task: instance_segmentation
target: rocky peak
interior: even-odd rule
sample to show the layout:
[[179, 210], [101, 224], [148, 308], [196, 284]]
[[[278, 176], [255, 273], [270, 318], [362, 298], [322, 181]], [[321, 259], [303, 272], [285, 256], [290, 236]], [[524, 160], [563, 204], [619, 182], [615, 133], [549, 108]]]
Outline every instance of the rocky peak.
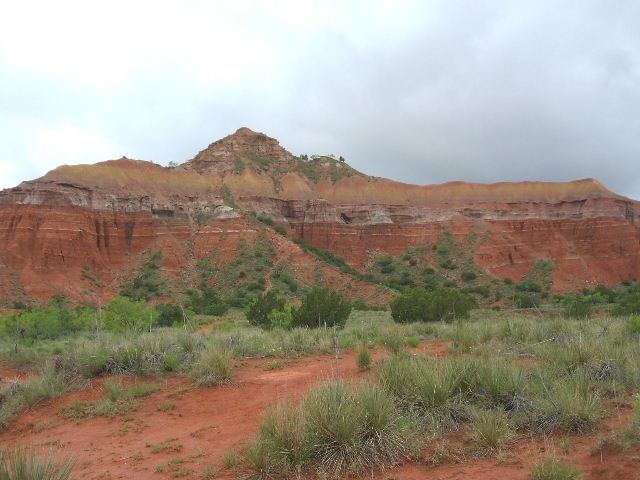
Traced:
[[268, 173], [281, 172], [295, 168], [299, 159], [279, 145], [277, 140], [259, 132], [255, 132], [246, 127], [242, 127], [232, 134], [211, 144], [205, 149], [201, 151], [191, 160], [182, 165], [181, 168], [209, 174], [240, 174], [246, 167], [260, 173]]

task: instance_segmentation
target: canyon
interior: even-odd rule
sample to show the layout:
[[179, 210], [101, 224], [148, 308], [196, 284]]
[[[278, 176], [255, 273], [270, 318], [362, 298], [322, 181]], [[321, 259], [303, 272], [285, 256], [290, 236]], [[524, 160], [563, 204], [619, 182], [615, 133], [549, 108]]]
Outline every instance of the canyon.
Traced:
[[389, 290], [326, 264], [293, 241], [299, 239], [343, 258], [350, 267], [364, 274], [381, 254], [400, 256], [412, 249], [423, 248], [425, 264], [439, 271], [435, 256], [443, 232], [451, 233], [460, 251], [465, 251], [477, 269], [490, 279], [522, 281], [540, 261], [553, 262], [552, 291], [559, 293], [640, 278], [640, 202], [613, 193], [593, 178], [559, 183], [534, 182], [479, 184], [460, 182], [421, 186], [366, 175], [329, 156], [297, 157], [281, 147], [277, 140], [244, 127], [232, 134], [215, 142], [183, 164], [164, 167], [152, 162], [122, 158], [89, 165], [61, 166], [38, 178], [0, 192], [0, 303], [6, 307], [18, 300], [34, 299], [42, 302], [57, 294], [91, 304], [103, 304], [119, 292], [157, 250], [163, 253], [159, 271], [174, 291], [198, 285], [198, 264], [205, 259], [221, 270], [259, 239], [272, 245], [274, 267], [284, 264], [302, 285], [310, 286], [321, 278], [326, 285], [368, 303], [384, 303], [393, 297]]

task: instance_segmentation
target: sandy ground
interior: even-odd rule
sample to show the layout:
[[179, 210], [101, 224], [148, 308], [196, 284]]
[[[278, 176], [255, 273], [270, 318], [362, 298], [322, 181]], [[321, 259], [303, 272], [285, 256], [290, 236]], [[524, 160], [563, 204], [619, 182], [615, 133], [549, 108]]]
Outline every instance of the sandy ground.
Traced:
[[[255, 436], [265, 408], [283, 398], [299, 399], [315, 384], [340, 377], [348, 381], [358, 381], [367, 377], [368, 372], [357, 372], [355, 352], [345, 352], [337, 361], [334, 355], [318, 355], [297, 359], [281, 358], [282, 368], [268, 369], [274, 359], [239, 359], [233, 373], [235, 384], [208, 388], [196, 388], [185, 377], [151, 378], [130, 378], [127, 382], [157, 382], [162, 386], [156, 393], [141, 399], [140, 409], [123, 416], [75, 421], [59, 415], [60, 408], [78, 399], [84, 400], [101, 398], [104, 379], [95, 380], [89, 388], [38, 406], [20, 415], [8, 430], [0, 434], [0, 448], [19, 444], [75, 459], [74, 479], [161, 479], [177, 477], [230, 479], [242, 477], [238, 472], [223, 468], [233, 452], [238, 453]], [[450, 447], [450, 458], [436, 466], [429, 461], [435, 448], [443, 439], [426, 446], [423, 461], [391, 467], [385, 471], [362, 477], [380, 480], [457, 479], [529, 479], [532, 465], [553, 451], [582, 472], [581, 479], [640, 479], [640, 448], [625, 451], [598, 448], [601, 439], [627, 425], [631, 409], [619, 408], [604, 421], [600, 430], [587, 436], [567, 436], [522, 438], [507, 451], [490, 458], [475, 458], [468, 454], [455, 455], [456, 449], [465, 445], [460, 432], [444, 438]], [[447, 346], [443, 341], [422, 342], [413, 352], [439, 356], [446, 356]], [[5, 379], [20, 372], [1, 369], [0, 374]], [[375, 359], [384, 356], [386, 352], [376, 352]]]

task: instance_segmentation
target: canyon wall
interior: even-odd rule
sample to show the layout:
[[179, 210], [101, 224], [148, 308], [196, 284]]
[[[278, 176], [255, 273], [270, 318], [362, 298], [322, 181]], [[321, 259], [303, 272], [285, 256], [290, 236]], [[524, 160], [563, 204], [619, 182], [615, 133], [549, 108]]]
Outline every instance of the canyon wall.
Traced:
[[[255, 219], [266, 218], [287, 231], [286, 238], [269, 231], [273, 243], [278, 245], [280, 258], [295, 258], [296, 272], [308, 284], [312, 283], [315, 258], [302, 251], [292, 240], [301, 237], [314, 246], [337, 253], [356, 269], [363, 272], [377, 255], [389, 253], [396, 255], [423, 244], [435, 249], [444, 230], [452, 233], [461, 247], [470, 249], [476, 264], [491, 276], [521, 280], [540, 259], [554, 261], [553, 290], [560, 292], [603, 284], [611, 285], [625, 279], [640, 278], [640, 202], [616, 195], [593, 179], [559, 183], [536, 182], [481, 184], [454, 182], [440, 185], [416, 186], [365, 175], [327, 156], [304, 162], [281, 148], [276, 140], [245, 128], [212, 144], [187, 163], [171, 169], [148, 162], [123, 158], [91, 165], [61, 166], [40, 178], [0, 192], [0, 297], [6, 300], [27, 296], [43, 300], [57, 293], [93, 303], [109, 300], [135, 273], [137, 267], [156, 250], [163, 250], [162, 274], [185, 284], [194, 283], [194, 264], [215, 252], [217, 261], [226, 263], [237, 256], [241, 238], [251, 240], [264, 225]], [[332, 270], [328, 276], [337, 287], [347, 284], [372, 289], [361, 282], [346, 280]]]

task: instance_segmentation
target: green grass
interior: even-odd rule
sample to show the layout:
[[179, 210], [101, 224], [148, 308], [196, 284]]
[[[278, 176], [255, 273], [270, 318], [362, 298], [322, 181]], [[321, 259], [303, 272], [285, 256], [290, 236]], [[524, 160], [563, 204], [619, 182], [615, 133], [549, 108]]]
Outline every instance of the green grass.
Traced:
[[359, 350], [356, 360], [356, 364], [359, 371], [369, 370], [372, 362], [371, 354], [368, 347], [364, 344]]
[[135, 410], [139, 408], [139, 398], [150, 395], [158, 390], [159, 386], [155, 384], [145, 383], [137, 383], [129, 387], [124, 386], [118, 381], [114, 380], [110, 380], [104, 383], [103, 389], [104, 395], [102, 399], [95, 401], [88, 402], [79, 400], [74, 401], [61, 408], [60, 412], [64, 417], [80, 420], [100, 416], [112, 418], [118, 415], [122, 415]]
[[[269, 476], [286, 470], [290, 476], [320, 472], [330, 476], [377, 470], [413, 454], [416, 439], [430, 438], [442, 445], [447, 431], [458, 430], [466, 440], [461, 455], [501, 455], [518, 436], [587, 435], [597, 430], [608, 409], [633, 402], [640, 389], [640, 344], [636, 335], [629, 332], [628, 317], [582, 320], [560, 317], [556, 308], [533, 313], [508, 311], [477, 310], [464, 322], [395, 324], [388, 311], [353, 311], [343, 329], [274, 329], [267, 331], [250, 326], [240, 310], [232, 309], [222, 318], [201, 316], [198, 322], [221, 321], [209, 334], [196, 335], [182, 328], [164, 328], [138, 333], [83, 332], [68, 338], [19, 345], [17, 363], [33, 374], [3, 384], [0, 428], [7, 428], [18, 413], [73, 390], [86, 387], [92, 379], [108, 375], [102, 398], [94, 402], [73, 402], [63, 408], [62, 414], [75, 419], [126, 414], [140, 406], [140, 398], [154, 391], [159, 386], [121, 380], [144, 376], [188, 375], [196, 385], [209, 386], [232, 383], [234, 363], [245, 357], [268, 357], [264, 369], [278, 369], [287, 365], [287, 358], [316, 354], [335, 354], [337, 347], [357, 353], [356, 368], [370, 370], [377, 385], [349, 385], [339, 382], [314, 388], [299, 404], [283, 404], [269, 409], [257, 437], [238, 461], [254, 476]], [[640, 444], [640, 421], [634, 419], [628, 427], [606, 439], [624, 450]], [[444, 358], [429, 355], [429, 341], [448, 338], [452, 343]], [[15, 346], [0, 339], [0, 360], [10, 365]], [[424, 343], [424, 351], [405, 351], [404, 347], [419, 340]], [[373, 349], [384, 350], [387, 358], [374, 362], [370, 359]], [[161, 412], [176, 408], [170, 401], [157, 406]], [[446, 458], [445, 451], [433, 457]]]
[[382, 388], [369, 383], [364, 383], [352, 389], [341, 382], [321, 385], [311, 390], [298, 407], [287, 403], [281, 403], [271, 408], [260, 426], [259, 436], [246, 447], [243, 464], [252, 476], [265, 478], [275, 473], [300, 475], [305, 469], [313, 468], [334, 477], [379, 469], [402, 458], [408, 458], [416, 449], [413, 424], [399, 411], [392, 399]]
[[546, 458], [534, 466], [531, 472], [531, 480], [576, 480], [580, 475], [580, 471], [553, 455]]
[[147, 443], [145, 447], [149, 448], [152, 454], [165, 453], [177, 453], [183, 450], [183, 444], [177, 442], [178, 438], [169, 438], [157, 444], [151, 443]]
[[0, 450], [0, 479], [15, 480], [65, 480], [69, 478], [75, 461], [69, 459], [59, 460], [52, 456], [41, 456], [36, 452], [32, 450], [28, 450], [23, 447], [17, 447], [13, 448]]
[[477, 452], [481, 455], [490, 455], [497, 454], [513, 442], [516, 437], [516, 432], [510, 423], [506, 412], [500, 408], [488, 410], [477, 410], [473, 412], [471, 422], [471, 432], [470, 437]]
[[189, 373], [190, 377], [195, 384], [199, 386], [209, 387], [224, 384], [232, 383], [232, 372], [234, 357], [232, 351], [220, 349], [206, 349], [201, 355], [199, 359], [194, 362]]

